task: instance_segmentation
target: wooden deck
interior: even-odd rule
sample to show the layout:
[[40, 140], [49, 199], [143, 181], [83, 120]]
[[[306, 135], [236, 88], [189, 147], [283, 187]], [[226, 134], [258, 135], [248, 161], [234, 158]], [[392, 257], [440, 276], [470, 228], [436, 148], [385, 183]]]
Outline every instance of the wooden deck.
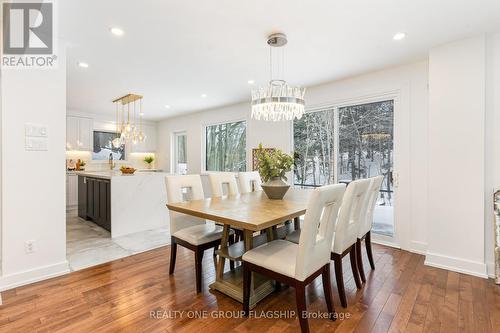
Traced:
[[[193, 253], [180, 247], [174, 276], [168, 276], [169, 247], [164, 247], [49, 280], [2, 292], [4, 305], [0, 306], [0, 332], [168, 332], [299, 332], [300, 328], [297, 318], [214, 318], [224, 316], [240, 316], [241, 304], [222, 294], [209, 290], [208, 285], [214, 281], [215, 271], [211, 255], [205, 254], [203, 292], [196, 295]], [[356, 290], [349, 268], [348, 257], [344, 260], [349, 308], [343, 309], [340, 305], [335, 284], [333, 288], [335, 309], [347, 319], [332, 322], [325, 319], [309, 319], [311, 332], [388, 332], [500, 332], [500, 286], [496, 286], [492, 281], [429, 267], [423, 265], [424, 256], [375, 245], [376, 270], [372, 271], [366, 266], [367, 282], [361, 290]], [[294, 289], [285, 288], [270, 295], [253, 309], [261, 317], [264, 311], [295, 311]], [[308, 287], [308, 309], [312, 312], [327, 312], [320, 277]], [[194, 315], [206, 318], [188, 318]]]

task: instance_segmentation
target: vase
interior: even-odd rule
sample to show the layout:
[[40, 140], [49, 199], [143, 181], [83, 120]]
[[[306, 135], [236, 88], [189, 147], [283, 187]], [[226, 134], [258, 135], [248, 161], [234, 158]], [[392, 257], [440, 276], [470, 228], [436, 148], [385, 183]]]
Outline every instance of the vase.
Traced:
[[271, 179], [261, 185], [263, 190], [266, 194], [269, 199], [275, 200], [279, 200], [283, 199], [284, 196], [290, 187], [290, 185], [286, 183], [279, 177], [272, 177]]

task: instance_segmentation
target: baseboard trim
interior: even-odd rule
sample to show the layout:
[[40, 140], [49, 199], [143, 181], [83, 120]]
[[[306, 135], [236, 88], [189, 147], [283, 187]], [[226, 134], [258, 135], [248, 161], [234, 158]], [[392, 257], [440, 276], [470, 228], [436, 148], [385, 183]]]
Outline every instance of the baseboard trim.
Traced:
[[372, 237], [371, 242], [373, 243], [382, 245], [398, 249], [402, 249], [401, 248], [399, 245], [392, 242], [387, 241], [379, 239], [373, 239]]
[[59, 276], [69, 273], [70, 271], [68, 262], [66, 260], [56, 264], [39, 267], [35, 269], [25, 271], [9, 275], [5, 275], [0, 277], [0, 291], [3, 291], [40, 281]]
[[487, 267], [488, 276], [491, 278], [496, 279], [495, 270], [495, 266], [494, 262], [488, 262], [486, 263]]
[[488, 278], [487, 269], [487, 265], [484, 263], [478, 262], [452, 257], [442, 255], [430, 252], [427, 252], [426, 257], [424, 264], [428, 266], [444, 269], [460, 273], [466, 274], [483, 278]]
[[411, 241], [410, 245], [411, 247], [409, 251], [415, 253], [423, 255], [426, 255], [427, 253], [427, 243], [418, 241]]

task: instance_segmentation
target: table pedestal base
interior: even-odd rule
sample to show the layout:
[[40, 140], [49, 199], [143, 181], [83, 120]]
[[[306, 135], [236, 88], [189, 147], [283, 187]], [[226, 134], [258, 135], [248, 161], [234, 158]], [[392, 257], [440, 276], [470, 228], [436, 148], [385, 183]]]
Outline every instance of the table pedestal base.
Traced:
[[[243, 268], [241, 265], [232, 270], [224, 273], [222, 279], [217, 279], [214, 283], [210, 285], [210, 289], [216, 290], [242, 303], [243, 303]], [[254, 308], [256, 304], [270, 294], [275, 290], [274, 282], [256, 273], [252, 273], [253, 288], [251, 289], [250, 302], [250, 308]]]

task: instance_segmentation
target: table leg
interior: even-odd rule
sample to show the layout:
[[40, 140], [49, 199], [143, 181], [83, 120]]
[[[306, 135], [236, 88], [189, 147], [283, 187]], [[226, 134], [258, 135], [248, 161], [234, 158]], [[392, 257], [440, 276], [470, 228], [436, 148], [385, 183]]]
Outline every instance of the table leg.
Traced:
[[294, 220], [294, 226], [295, 230], [300, 230], [300, 217], [295, 217]]
[[253, 231], [249, 230], [244, 230], [244, 241], [245, 251], [248, 251], [253, 248]]
[[276, 231], [276, 227], [274, 226], [275, 227], [270, 227], [266, 229], [267, 239], [268, 242], [270, 242], [275, 238], [277, 238], [277, 236], [275, 236]]
[[[227, 248], [228, 241], [229, 237], [229, 229], [230, 231], [229, 225], [225, 224], [224, 223], [223, 230], [221, 241], [220, 250]], [[225, 262], [225, 258], [219, 255], [219, 259], [217, 265], [216, 274], [216, 278], [220, 280], [222, 280], [224, 272]]]

